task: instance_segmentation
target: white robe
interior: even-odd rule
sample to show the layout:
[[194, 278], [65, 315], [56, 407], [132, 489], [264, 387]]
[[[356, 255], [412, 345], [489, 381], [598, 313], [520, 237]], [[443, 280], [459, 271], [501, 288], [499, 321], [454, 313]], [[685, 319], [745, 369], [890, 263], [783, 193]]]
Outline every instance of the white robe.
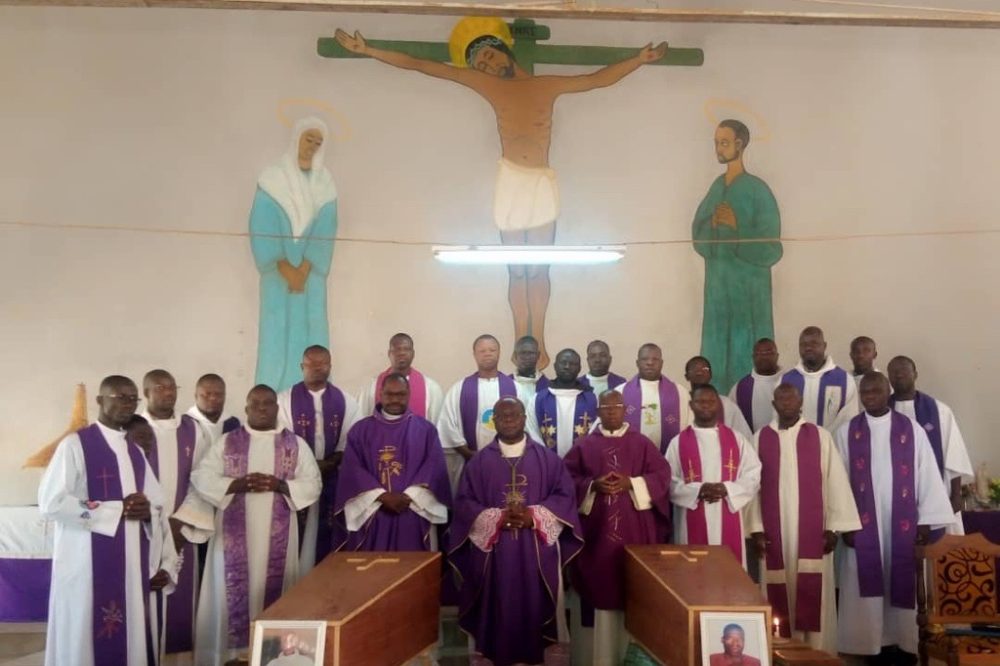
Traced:
[[[578, 389], [555, 389], [550, 386], [549, 390], [555, 396], [557, 413], [555, 426], [557, 430], [556, 451], [561, 459], [565, 456], [573, 446], [577, 397], [582, 392]], [[534, 402], [528, 412], [526, 429], [532, 439], [544, 445], [546, 441], [541, 431], [537, 418], [537, 412]]]
[[[843, 408], [839, 408], [840, 400], [840, 386], [828, 386], [824, 397], [825, 405], [823, 423], [817, 423], [818, 405], [820, 382], [825, 373], [834, 369], [836, 365], [832, 357], [827, 357], [825, 363], [819, 370], [812, 372], [807, 371], [800, 360], [795, 369], [804, 377], [803, 388], [803, 402], [802, 415], [805, 420], [818, 425], [833, 433], [842, 425], [861, 412], [858, 396], [857, 386], [848, 372]], [[780, 383], [786, 381], [783, 374]]]
[[614, 387], [609, 386], [609, 380], [610, 374], [606, 374], [600, 377], [596, 377], [588, 373], [586, 374], [586, 378], [592, 388], [593, 388], [595, 395], [599, 397], [603, 392]]
[[195, 406], [193, 406], [185, 413], [195, 419], [198, 424], [202, 429], [203, 436], [205, 440], [206, 446], [209, 446], [222, 436], [224, 424], [226, 420], [232, 417], [231, 414], [224, 412], [215, 423], [210, 420]]
[[[774, 390], [780, 383], [784, 371], [779, 368], [774, 375], [760, 375], [754, 371], [750, 373], [754, 380], [751, 404], [753, 422], [748, 424], [754, 433], [772, 421], [774, 417], [774, 411], [772, 403]], [[735, 403], [737, 399], [738, 382], [732, 388], [728, 396]]]
[[[673, 520], [675, 544], [688, 544], [687, 537], [686, 512], [697, 508], [701, 501], [698, 497], [703, 482], [714, 483], [721, 482], [723, 465], [718, 427], [705, 428], [693, 426], [697, 440], [703, 481], [687, 483], [685, 479], [680, 456], [679, 435], [674, 437], [669, 444], [666, 454], [666, 458], [671, 468], [671, 500], [674, 505]], [[744, 525], [743, 509], [756, 495], [759, 489], [761, 465], [755, 450], [742, 434], [734, 431], [740, 460], [735, 481], [724, 482], [728, 496], [720, 502], [706, 503], [705, 510], [709, 545], [722, 545], [722, 503], [726, 503], [732, 512], [740, 512], [740, 522], [743, 535], [747, 534]], [[742, 565], [746, 568], [746, 554], [744, 549]]]
[[[197, 617], [196, 662], [199, 666], [218, 666], [248, 650], [228, 650], [228, 611], [226, 592], [223, 527], [223, 511], [232, 501], [235, 495], [227, 494], [228, 489], [234, 479], [224, 475], [224, 461], [225, 437], [212, 445], [192, 475], [192, 484], [203, 498], [217, 508], [212, 526], [204, 526], [212, 531]], [[265, 579], [271, 537], [273, 493], [246, 493], [246, 540], [248, 556], [249, 594], [249, 616], [251, 620], [263, 610]], [[306, 442], [298, 437], [298, 457], [293, 479], [288, 480], [289, 496], [285, 499], [291, 512], [282, 592], [288, 590], [299, 578], [298, 529], [295, 512], [316, 503], [321, 490], [321, 481], [318, 467]], [[276, 430], [258, 431], [247, 428], [250, 438], [247, 473], [274, 474], [274, 451]]]
[[[346, 446], [347, 435], [351, 427], [361, 416], [358, 403], [352, 396], [342, 390], [345, 402], [344, 416], [338, 442], [328, 445], [325, 440], [324, 429], [325, 416], [323, 415], [322, 398], [325, 390], [317, 391], [310, 390], [316, 415], [314, 433], [315, 441], [314, 459], [318, 461], [326, 458], [331, 451], [343, 452]], [[318, 504], [312, 503], [308, 511], [302, 541], [300, 561], [300, 574], [305, 575], [315, 566], [316, 544], [318, 529]], [[279, 414], [278, 427], [294, 431], [291, 403], [291, 388], [278, 394]]]
[[[425, 418], [433, 423], [438, 423], [443, 401], [443, 392], [439, 384], [428, 376], [424, 375], [425, 385]], [[376, 384], [378, 376], [371, 379], [366, 389], [362, 390], [357, 397], [359, 408], [359, 419], [373, 414], [377, 400], [375, 393]]]
[[752, 438], [754, 433], [735, 401], [724, 395], [719, 394], [719, 398], [723, 409], [723, 420], [724, 424], [742, 435], [748, 440]]
[[[93, 591], [92, 566], [92, 533], [110, 537], [115, 534], [122, 519], [123, 501], [106, 501], [88, 512], [82, 511], [80, 504], [88, 500], [86, 466], [80, 438], [75, 433], [66, 437], [59, 445], [41, 480], [38, 493], [39, 509], [42, 516], [55, 522], [55, 529], [45, 659], [46, 666], [103, 666], [94, 664], [92, 617]], [[170, 574], [170, 582], [163, 592], [171, 593], [176, 582], [178, 563], [169, 529], [163, 495], [150, 466], [146, 463], [143, 493], [150, 502], [151, 520], [147, 523], [131, 520], [125, 522], [125, 569], [128, 666], [146, 666], [146, 626], [143, 620], [143, 583], [162, 569]], [[124, 433], [99, 424], [102, 434], [117, 458], [123, 498], [138, 491]], [[145, 530], [150, 540], [149, 565], [147, 571], [140, 565], [140, 530]]]
[[[897, 645], [907, 652], [916, 653], [918, 636], [915, 609], [896, 608], [889, 604], [892, 530], [890, 520], [892, 505], [893, 477], [890, 443], [891, 412], [879, 417], [866, 416], [871, 434], [871, 464], [876, 520], [879, 527], [886, 597], [860, 597], [857, 559], [853, 548], [844, 548], [839, 561], [838, 577], [840, 584], [839, 609], [838, 650], [849, 654], [870, 655], [879, 653], [883, 646]], [[933, 452], [922, 428], [914, 420], [913, 425], [916, 463], [915, 484], [919, 525], [942, 527], [952, 522], [954, 517], [945, 487], [938, 472]], [[836, 443], [846, 468], [849, 463], [849, 422], [835, 432]]]
[[[659, 450], [660, 447], [662, 427], [662, 420], [660, 410], [659, 381], [640, 379], [641, 397], [641, 406], [640, 429], [641, 433], [650, 439]], [[678, 385], [679, 405], [679, 431], [684, 429], [693, 422], [689, 404], [689, 390]], [[623, 394], [625, 382], [613, 388]], [[672, 381], [666, 379], [662, 381]]]
[[543, 373], [536, 371], [534, 375], [530, 377], [526, 377], [519, 375], [515, 372], [513, 376], [517, 392], [517, 396], [525, 406], [526, 410], [530, 411], [533, 407], [538, 390], [537, 385], [538, 381], [542, 378]]
[[[783, 622], [795, 617], [797, 576], [799, 568], [799, 485], [797, 451], [797, 438], [805, 421], [801, 419], [788, 429], [779, 429], [776, 420], [769, 424], [778, 434], [780, 445], [779, 488], [780, 520], [784, 575], [772, 581], [762, 558], [760, 569], [762, 595], [767, 596], [767, 582], [785, 582], [787, 588], [789, 618], [782, 618]], [[830, 433], [819, 427], [820, 461], [824, 515], [823, 520], [823, 531], [843, 532], [859, 530], [861, 525], [846, 469]], [[837, 642], [837, 615], [835, 591], [834, 553], [823, 556], [819, 569], [823, 576], [821, 615], [821, 630], [817, 632], [795, 631], [793, 622], [792, 637], [820, 650], [835, 654]], [[764, 532], [759, 493], [748, 507], [745, 515], [747, 533]], [[759, 431], [753, 439], [754, 450], [759, 451]]]
[[[460, 401], [464, 378], [454, 384], [447, 392], [437, 424], [438, 432], [444, 453], [453, 495], [456, 493], [461, 472], [464, 466], [464, 459], [454, 450], [461, 446], [474, 446], [466, 442], [461, 420]], [[475, 450], [480, 450], [495, 439], [496, 433], [492, 416], [495, 403], [499, 400], [500, 386], [498, 378], [485, 378], [479, 377], [477, 381], [477, 392], [478, 398], [476, 440], [474, 444]]]
[[[177, 431], [180, 425], [180, 418], [176, 416], [166, 419], [156, 419], [145, 409], [141, 414], [149, 423], [156, 437], [156, 449], [158, 465], [158, 480], [165, 499], [168, 515], [172, 514], [178, 486], [181, 482], [178, 465], [178, 448]], [[191, 470], [195, 468], [210, 444], [205, 431], [196, 418], [195, 437]], [[161, 614], [165, 631], [167, 605], [165, 595], [160, 606], [151, 603], [150, 609], [152, 626], [158, 626]], [[196, 561], [194, 571], [194, 585], [190, 599], [191, 617], [194, 621], [198, 592], [198, 569]], [[190, 505], [199, 501], [196, 496], [188, 500], [186, 495], [175, 509], [180, 509], [182, 504]], [[171, 663], [188, 663], [187, 658], [175, 658], [171, 655]], [[151, 595], [151, 600], [155, 599], [155, 595]], [[192, 624], [191, 631], [195, 630]], [[180, 602], [171, 601], [175, 604]]]

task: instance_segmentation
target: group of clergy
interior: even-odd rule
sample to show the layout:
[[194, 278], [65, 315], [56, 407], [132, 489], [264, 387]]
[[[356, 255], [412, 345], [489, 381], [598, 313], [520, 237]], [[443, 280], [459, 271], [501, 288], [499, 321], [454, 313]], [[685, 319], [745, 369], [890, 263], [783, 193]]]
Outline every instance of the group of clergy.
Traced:
[[782, 633], [828, 651], [870, 656], [887, 664], [904, 663], [917, 648], [914, 547], [931, 529], [952, 525], [961, 483], [973, 473], [955, 417], [946, 405], [917, 390], [915, 362], [899, 355], [878, 373], [874, 340], [862, 336], [851, 343], [852, 374], [834, 364], [820, 328], [808, 326], [799, 337], [799, 363], [782, 371], [774, 341], [763, 338], [753, 347], [753, 370], [723, 396], [713, 386], [710, 360], [696, 355], [685, 364], [686, 388], [664, 376], [662, 351], [655, 343], [640, 346], [632, 379], [612, 374], [609, 345], [593, 340], [585, 350], [589, 372], [581, 376], [581, 356], [569, 348], [556, 355], [551, 380], [537, 371], [538, 344], [528, 336], [514, 344], [515, 374], [499, 372], [500, 344], [491, 334], [478, 337], [472, 347], [476, 370], [445, 392], [415, 368], [411, 336], [397, 333], [389, 342], [389, 364], [356, 398], [330, 383], [331, 354], [319, 345], [304, 350], [301, 382], [280, 393], [262, 384], [248, 392], [244, 423], [225, 412], [226, 383], [214, 373], [199, 378], [191, 410], [177, 414], [177, 385], [169, 372], [154, 369], [142, 379], [145, 408], [138, 415], [139, 389], [128, 377], [110, 376], [100, 384], [98, 422], [67, 437], [57, 449], [38, 490], [41, 512], [56, 522], [46, 664], [68, 665], [191, 663], [218, 666], [248, 654], [251, 620], [333, 550], [443, 550], [450, 570], [444, 587], [479, 660], [500, 666], [538, 663], [570, 643], [574, 664], [639, 663], [645, 657], [624, 632], [624, 546], [663, 543], [725, 545], [742, 564], [761, 562], [760, 580]]

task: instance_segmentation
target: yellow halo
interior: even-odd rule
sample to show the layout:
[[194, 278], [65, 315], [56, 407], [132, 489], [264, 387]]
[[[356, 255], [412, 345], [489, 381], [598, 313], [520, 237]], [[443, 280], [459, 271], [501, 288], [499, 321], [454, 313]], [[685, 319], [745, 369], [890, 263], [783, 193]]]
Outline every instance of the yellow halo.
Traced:
[[496, 17], [463, 17], [454, 27], [449, 38], [449, 52], [452, 62], [459, 67], [467, 67], [465, 52], [471, 42], [480, 37], [488, 35], [498, 38], [510, 48], [513, 48], [513, 38], [508, 25], [503, 19]]
[[331, 140], [341, 142], [349, 140], [352, 135], [352, 129], [347, 118], [334, 107], [325, 101], [313, 98], [289, 98], [279, 101], [277, 109], [277, 116], [280, 123], [285, 127], [290, 129], [295, 122], [286, 114], [288, 110], [294, 107], [304, 107], [308, 109], [319, 111], [328, 117], [328, 126]]
[[749, 127], [751, 131], [751, 143], [769, 141], [772, 137], [772, 133], [768, 124], [761, 116], [739, 101], [732, 99], [711, 98], [706, 101], [703, 108], [706, 118], [713, 126], [717, 126], [721, 120], [728, 118], [738, 119]]

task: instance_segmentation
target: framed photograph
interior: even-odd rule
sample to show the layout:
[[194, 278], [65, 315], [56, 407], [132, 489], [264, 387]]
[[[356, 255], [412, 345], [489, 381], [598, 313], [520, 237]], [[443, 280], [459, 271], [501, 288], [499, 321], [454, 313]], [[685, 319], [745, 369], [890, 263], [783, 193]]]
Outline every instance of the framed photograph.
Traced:
[[765, 612], [701, 612], [700, 617], [700, 627], [702, 666], [730, 666], [736, 664], [743, 666], [771, 666]]
[[325, 621], [256, 621], [251, 656], [251, 666], [321, 666], [323, 662], [326, 630], [327, 626]]

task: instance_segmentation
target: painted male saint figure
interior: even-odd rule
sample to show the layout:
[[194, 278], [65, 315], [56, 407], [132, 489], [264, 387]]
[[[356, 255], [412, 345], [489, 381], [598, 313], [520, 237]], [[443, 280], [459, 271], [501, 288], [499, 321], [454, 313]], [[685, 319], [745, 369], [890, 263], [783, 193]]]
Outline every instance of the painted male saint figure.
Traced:
[[[512, 51], [513, 40], [509, 27], [500, 18], [463, 18], [453, 30], [449, 45], [454, 66], [370, 46], [358, 31], [352, 36], [342, 30], [336, 30], [336, 40], [350, 52], [368, 56], [397, 67], [452, 81], [472, 89], [490, 103], [496, 115], [502, 150], [495, 189], [494, 218], [505, 245], [549, 245], [554, 242], [559, 203], [555, 174], [549, 164], [554, 102], [563, 94], [583, 92], [612, 85], [644, 64], [658, 61], [666, 52], [668, 45], [646, 46], [635, 56], [607, 66], [591, 74], [572, 76], [534, 76], [519, 66]], [[550, 359], [544, 343], [544, 323], [550, 292], [548, 266], [509, 266], [509, 299], [514, 319], [516, 339], [529, 334], [538, 340], [540, 348], [538, 369], [547, 367]]]

